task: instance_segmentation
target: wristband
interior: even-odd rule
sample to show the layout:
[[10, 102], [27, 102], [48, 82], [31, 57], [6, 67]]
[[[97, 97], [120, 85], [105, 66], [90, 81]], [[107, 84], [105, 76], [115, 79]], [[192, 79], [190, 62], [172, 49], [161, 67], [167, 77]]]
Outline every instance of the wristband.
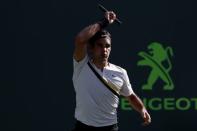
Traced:
[[98, 24], [99, 24], [101, 29], [102, 29], [106, 28], [109, 24], [109, 21], [105, 18], [98, 22]]

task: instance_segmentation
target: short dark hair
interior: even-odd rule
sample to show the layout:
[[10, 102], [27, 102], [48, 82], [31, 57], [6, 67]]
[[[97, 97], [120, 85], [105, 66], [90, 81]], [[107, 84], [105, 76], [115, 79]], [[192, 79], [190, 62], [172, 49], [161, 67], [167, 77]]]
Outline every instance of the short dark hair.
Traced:
[[94, 33], [96, 34], [89, 39], [89, 44], [93, 46], [96, 40], [98, 40], [98, 39], [107, 37], [110, 38], [111, 41], [111, 34], [106, 30], [103, 29], [101, 30], [96, 33]]

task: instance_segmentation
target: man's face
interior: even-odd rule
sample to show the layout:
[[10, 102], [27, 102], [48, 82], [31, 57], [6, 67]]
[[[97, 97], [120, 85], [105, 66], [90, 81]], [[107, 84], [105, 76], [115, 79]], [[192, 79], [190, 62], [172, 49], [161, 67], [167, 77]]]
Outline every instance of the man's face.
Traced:
[[107, 37], [103, 38], [101, 38], [95, 41], [94, 47], [92, 48], [93, 58], [96, 60], [103, 61], [107, 61], [109, 57], [111, 49], [111, 39]]

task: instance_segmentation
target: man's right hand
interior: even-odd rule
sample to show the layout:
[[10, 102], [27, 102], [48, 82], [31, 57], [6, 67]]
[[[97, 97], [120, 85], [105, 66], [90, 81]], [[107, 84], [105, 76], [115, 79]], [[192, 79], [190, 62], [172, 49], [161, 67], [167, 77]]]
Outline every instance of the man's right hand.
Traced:
[[109, 22], [109, 24], [111, 24], [115, 21], [116, 17], [116, 14], [112, 11], [109, 11], [105, 12], [105, 17]]

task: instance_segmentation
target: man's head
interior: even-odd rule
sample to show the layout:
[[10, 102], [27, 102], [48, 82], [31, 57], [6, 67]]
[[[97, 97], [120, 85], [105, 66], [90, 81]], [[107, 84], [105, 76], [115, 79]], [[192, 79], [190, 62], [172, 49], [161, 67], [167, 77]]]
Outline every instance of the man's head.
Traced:
[[107, 61], [109, 57], [111, 49], [111, 36], [109, 32], [105, 30], [101, 30], [97, 32], [94, 36], [89, 39], [89, 43], [90, 47], [89, 50], [91, 54], [92, 58], [100, 61]]
[[98, 31], [96, 34], [89, 39], [89, 44], [92, 46], [94, 46], [95, 42], [99, 39], [103, 38], [107, 38], [111, 40], [111, 34], [107, 31], [103, 29], [103, 30]]

